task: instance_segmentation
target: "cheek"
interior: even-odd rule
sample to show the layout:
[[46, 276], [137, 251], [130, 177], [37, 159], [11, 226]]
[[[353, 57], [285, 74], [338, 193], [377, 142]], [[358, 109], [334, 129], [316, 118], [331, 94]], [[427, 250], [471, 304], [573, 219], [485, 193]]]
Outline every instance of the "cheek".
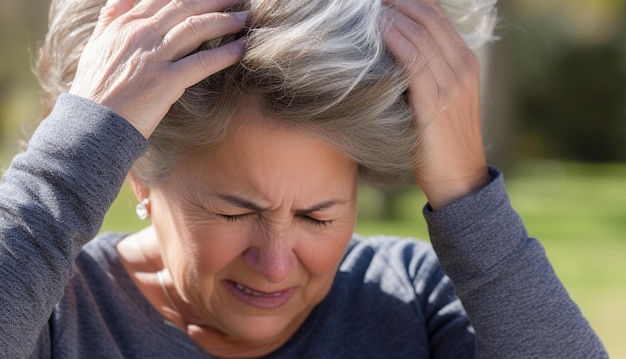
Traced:
[[328, 229], [328, 233], [322, 234], [305, 239], [299, 247], [298, 256], [314, 281], [332, 282], [338, 267], [352, 236], [354, 226], [348, 225]]
[[248, 245], [246, 238], [241, 232], [241, 230], [220, 228], [218, 227], [206, 226], [203, 228], [190, 231], [180, 244], [185, 249], [184, 254], [185, 260], [194, 266], [198, 272], [203, 275], [213, 275], [221, 271], [241, 255]]
[[300, 248], [298, 255], [309, 276], [308, 284], [303, 288], [304, 301], [311, 305], [315, 305], [321, 302], [327, 295], [331, 288], [338, 269], [339, 264], [351, 239], [353, 232], [349, 226], [336, 230], [329, 234], [308, 238]]
[[245, 239], [236, 231], [205, 225], [207, 226], [189, 226], [177, 236], [172, 253], [177, 257], [173, 259], [168, 252], [168, 257], [176, 263], [175, 267], [176, 274], [183, 285], [181, 292], [186, 299], [198, 304], [205, 303], [207, 298], [211, 296], [223, 275], [224, 271], [228, 269], [230, 265], [236, 261], [246, 247]]

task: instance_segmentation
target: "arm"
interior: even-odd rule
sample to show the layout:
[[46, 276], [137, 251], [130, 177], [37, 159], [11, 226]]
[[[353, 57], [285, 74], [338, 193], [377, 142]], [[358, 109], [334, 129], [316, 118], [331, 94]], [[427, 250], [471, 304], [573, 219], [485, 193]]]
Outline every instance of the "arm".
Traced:
[[71, 275], [72, 263], [83, 245], [96, 234], [104, 216], [134, 161], [146, 148], [146, 140], [171, 106], [189, 86], [238, 61], [243, 49], [243, 41], [232, 42], [221, 47], [188, 55], [205, 40], [240, 31], [245, 22], [245, 14], [222, 13], [234, 0], [164, 2], [157, 0], [146, 0], [133, 7], [135, 0], [109, 0], [102, 10], [94, 31], [82, 54], [69, 94], [60, 97], [54, 111], [38, 128], [26, 152], [16, 157], [4, 177], [0, 190], [0, 345], [4, 357], [27, 357]]
[[451, 279], [475, 329], [479, 358], [609, 358], [602, 344], [560, 282], [546, 257], [542, 247], [536, 240], [529, 238], [521, 219], [511, 207], [505, 190], [501, 173], [492, 168], [493, 180], [484, 188], [436, 212], [427, 206], [424, 211], [433, 245], [444, 269]]
[[417, 128], [422, 131], [421, 140], [416, 147], [415, 179], [430, 202], [426, 212], [432, 241], [444, 269], [453, 282], [476, 330], [478, 356], [490, 358], [549, 358], [553, 357], [586, 358], [607, 357], [602, 345], [567, 294], [556, 276], [538, 243], [528, 237], [520, 219], [511, 208], [499, 172], [487, 168], [483, 147], [481, 129], [479, 67], [478, 59], [467, 47], [436, 0], [395, 0], [388, 16], [387, 46], [407, 69], [410, 84], [408, 98], [413, 110]]
[[83, 245], [97, 233], [105, 213], [115, 198], [133, 162], [145, 149], [146, 141], [130, 124], [113, 112], [84, 99], [65, 94], [59, 100], [53, 112], [39, 127], [30, 142], [28, 150], [15, 158], [5, 175], [0, 190], [0, 276], [2, 283], [0, 290], [0, 346], [7, 357], [26, 357], [32, 348], [40, 331], [63, 292], [64, 287], [71, 275], [72, 263]]

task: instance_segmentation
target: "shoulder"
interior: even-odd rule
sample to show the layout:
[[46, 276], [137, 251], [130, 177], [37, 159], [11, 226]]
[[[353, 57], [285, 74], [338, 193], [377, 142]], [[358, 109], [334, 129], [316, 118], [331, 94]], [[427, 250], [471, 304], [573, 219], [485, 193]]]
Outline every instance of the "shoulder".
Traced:
[[448, 281], [430, 244], [426, 242], [412, 238], [405, 238], [389, 236], [378, 236], [364, 237], [355, 235], [352, 240], [338, 271], [338, 281], [342, 281], [345, 286], [359, 286], [376, 284], [377, 290], [407, 302], [417, 300], [438, 285], [441, 281]]
[[49, 322], [50, 341], [56, 352], [63, 353], [62, 357], [75, 358], [96, 353], [121, 353], [126, 348], [131, 348], [140, 357], [154, 357], [157, 352], [154, 346], [147, 343], [145, 338], [155, 337], [157, 342], [166, 338], [175, 338], [182, 341], [179, 329], [170, 326], [162, 319], [134, 284], [120, 262], [115, 245], [126, 235], [121, 233], [103, 233], [85, 245], [74, 263], [73, 276], [66, 287], [62, 298], [55, 307]]
[[406, 238], [380, 235], [367, 237], [355, 235], [352, 239], [339, 271], [359, 269], [366, 265], [368, 268], [375, 267], [386, 267], [391, 266], [395, 268], [404, 268], [408, 271], [413, 271], [424, 265], [430, 266], [437, 265], [437, 259], [432, 247], [429, 243], [413, 238]]
[[[304, 331], [310, 340], [323, 343], [325, 348], [330, 348], [346, 356], [385, 357], [390, 353], [399, 358], [425, 357], [437, 351], [437, 343], [431, 343], [434, 334], [452, 340], [461, 351], [455, 353], [471, 350], [473, 341], [469, 321], [449, 279], [445, 276], [429, 243], [410, 238], [382, 236], [364, 237], [355, 235], [338, 269], [331, 291], [325, 300], [315, 309]], [[447, 353], [452, 353], [454, 348], [449, 347]], [[335, 347], [328, 343], [338, 343]], [[326, 330], [314, 330], [321, 327]], [[451, 355], [447, 357], [460, 357]]]
[[100, 234], [84, 246], [76, 261], [77, 265], [81, 265], [86, 261], [96, 262], [103, 266], [109, 267], [116, 264], [119, 260], [119, 256], [117, 253], [116, 247], [117, 243], [127, 235], [126, 233], [112, 232], [106, 232], [101, 234]]
[[133, 287], [132, 281], [121, 264], [116, 248], [117, 243], [127, 235], [122, 233], [107, 232], [99, 235], [84, 246], [74, 262], [73, 275], [66, 289], [65, 298], [69, 295], [81, 295], [77, 293], [97, 292], [108, 297], [112, 296], [111, 290], [120, 294], [129, 290]]
[[392, 236], [385, 235], [365, 236], [354, 234], [350, 242], [348, 253], [361, 251], [369, 248], [370, 250], [391, 251], [401, 248], [410, 248], [420, 253], [427, 253], [432, 251], [431, 245], [427, 242], [416, 238]]

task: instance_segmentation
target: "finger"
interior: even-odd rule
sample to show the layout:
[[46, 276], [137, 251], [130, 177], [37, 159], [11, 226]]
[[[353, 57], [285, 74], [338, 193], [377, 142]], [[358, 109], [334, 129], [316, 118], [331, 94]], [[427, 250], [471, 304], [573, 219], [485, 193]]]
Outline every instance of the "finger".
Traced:
[[175, 61], [183, 57], [199, 47], [201, 43], [207, 40], [221, 37], [225, 35], [240, 32], [246, 23], [248, 12], [228, 13], [212, 13], [195, 16], [188, 18], [168, 32], [163, 41], [163, 47], [166, 51], [171, 53], [170, 60]]
[[394, 27], [391, 25], [385, 33], [385, 38], [386, 46], [398, 61], [404, 65], [409, 73], [411, 83], [409, 93], [411, 99], [411, 103], [418, 112], [418, 118], [425, 121], [435, 115], [438, 100], [438, 85], [437, 80], [430, 66], [431, 61], [428, 57], [420, 56], [413, 43], [409, 40]]
[[[217, 48], [198, 52], [188, 56], [172, 64], [171, 69], [172, 78], [179, 79], [184, 88], [190, 87], [217, 72], [237, 63], [244, 53], [245, 43], [245, 39], [239, 39]], [[183, 94], [177, 94], [178, 98]]]
[[158, 11], [165, 7], [171, 0], [140, 0], [134, 8], [134, 12], [138, 18], [148, 18], [155, 15]]
[[186, 18], [203, 14], [223, 11], [233, 5], [234, 0], [213, 0], [209, 1], [205, 0], [171, 0], [154, 15], [153, 20], [157, 31], [160, 35], [164, 36], [174, 27], [183, 22]]
[[394, 9], [390, 9], [388, 13], [390, 23], [385, 37], [392, 51], [406, 67], [411, 78], [427, 70], [431, 71], [437, 78], [444, 79], [448, 77], [451, 70], [449, 65], [443, 55], [441, 50], [430, 34], [424, 27], [410, 19], [403, 14]]
[[461, 60], [459, 54], [464, 52], [466, 45], [464, 41], [450, 20], [441, 7], [438, 1], [426, 0], [418, 1], [398, 1], [394, 2], [394, 8], [403, 14], [408, 18], [424, 27], [437, 44], [447, 61], [452, 64], [458, 64]]
[[127, 13], [132, 9], [134, 8], [134, 6], [135, 0], [118, 0], [117, 13], [118, 17]]
[[[120, 0], [113, 0], [108, 0], [105, 4], [100, 10], [99, 16], [97, 20], [96, 25], [92, 34], [92, 38], [96, 38], [100, 36], [105, 29], [117, 18], [120, 16], [118, 15], [120, 6], [124, 6], [124, 4], [120, 5]], [[122, 1], [129, 1], [127, 0], [121, 0]]]

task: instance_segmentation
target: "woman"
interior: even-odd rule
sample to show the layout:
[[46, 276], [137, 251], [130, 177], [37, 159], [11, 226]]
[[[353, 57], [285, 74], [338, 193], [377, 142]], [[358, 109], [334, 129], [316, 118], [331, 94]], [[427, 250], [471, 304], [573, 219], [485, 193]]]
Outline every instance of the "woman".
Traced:
[[[403, 0], [384, 5], [372, 0], [291, 2], [274, 0], [242, 1], [145, 0], [134, 6], [131, 0], [110, 0], [101, 10], [98, 1], [54, 1], [50, 29], [37, 66], [49, 114], [35, 133], [27, 151], [15, 158], [0, 190], [1, 226], [2, 323], [0, 337], [7, 357], [260, 357], [289, 358], [312, 357], [508, 357], [606, 357], [602, 345], [560, 284], [537, 242], [527, 237], [523, 225], [509, 205], [498, 170], [486, 167], [480, 132], [478, 63], [438, 4], [430, 0]], [[429, 245], [388, 237], [364, 238], [354, 235], [358, 179], [387, 183], [407, 170], [413, 171], [429, 202], [424, 211], [441, 265]], [[89, 243], [129, 170], [141, 217], [151, 217], [153, 225], [133, 235], [104, 234]], [[491, 27], [492, 15], [466, 17], [466, 10], [448, 7], [460, 17], [459, 27], [473, 25], [469, 39]]]

